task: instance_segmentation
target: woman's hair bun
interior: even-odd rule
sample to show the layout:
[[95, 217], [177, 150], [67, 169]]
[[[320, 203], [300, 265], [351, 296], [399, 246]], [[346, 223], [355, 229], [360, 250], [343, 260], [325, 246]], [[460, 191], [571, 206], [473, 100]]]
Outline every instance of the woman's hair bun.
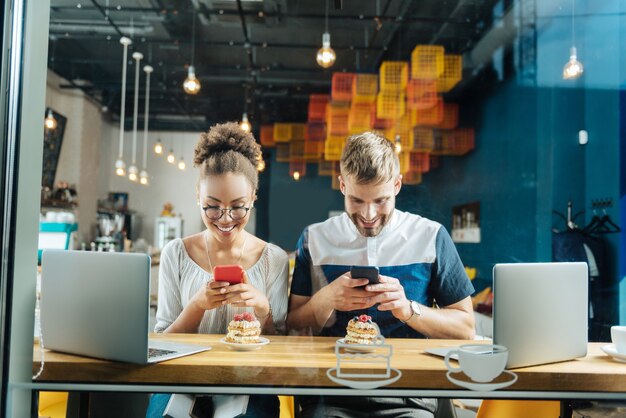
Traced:
[[256, 141], [252, 133], [244, 131], [236, 122], [229, 122], [221, 124], [217, 124], [211, 127], [206, 133], [202, 133], [194, 151], [194, 165], [199, 166], [211, 156], [232, 151], [242, 154], [247, 159], [256, 167], [258, 162], [261, 157], [261, 147]]

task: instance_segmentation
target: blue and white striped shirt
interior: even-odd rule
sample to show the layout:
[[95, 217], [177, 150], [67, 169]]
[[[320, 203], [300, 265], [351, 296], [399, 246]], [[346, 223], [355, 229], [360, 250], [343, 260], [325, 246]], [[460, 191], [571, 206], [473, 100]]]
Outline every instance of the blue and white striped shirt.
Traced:
[[[407, 298], [430, 307], [435, 303], [442, 307], [457, 303], [473, 293], [474, 289], [466, 274], [453, 242], [444, 227], [440, 224], [417, 215], [400, 211], [396, 209], [379, 235], [372, 237], [362, 236], [346, 213], [306, 227], [297, 244], [296, 261], [291, 290], [293, 295], [310, 296], [349, 270], [352, 265], [369, 265], [378, 267], [381, 275], [397, 278], [403, 286]], [[376, 306], [368, 309], [348, 312], [335, 312], [322, 331], [322, 335], [335, 336], [344, 336], [347, 322], [356, 315], [367, 314], [376, 322], [385, 337], [404, 338], [423, 338], [423, 336], [397, 319], [389, 312], [379, 311]]]

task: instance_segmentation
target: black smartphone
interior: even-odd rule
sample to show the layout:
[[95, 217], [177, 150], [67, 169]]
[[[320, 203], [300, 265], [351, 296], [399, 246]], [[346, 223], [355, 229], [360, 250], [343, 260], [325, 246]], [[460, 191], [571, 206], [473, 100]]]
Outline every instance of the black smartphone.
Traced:
[[360, 279], [365, 278], [369, 280], [369, 284], [379, 284], [379, 269], [375, 266], [352, 266], [350, 271], [352, 279]]

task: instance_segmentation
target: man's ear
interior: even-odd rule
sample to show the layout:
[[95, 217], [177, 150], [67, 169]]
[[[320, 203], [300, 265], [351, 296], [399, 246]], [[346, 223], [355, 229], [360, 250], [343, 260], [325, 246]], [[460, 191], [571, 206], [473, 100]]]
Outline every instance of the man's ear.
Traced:
[[345, 184], [343, 179], [341, 175], [338, 176], [340, 190], [343, 195], [345, 196]]
[[399, 174], [394, 183], [394, 195], [396, 195], [400, 192], [402, 184], [402, 176], [403, 175]]

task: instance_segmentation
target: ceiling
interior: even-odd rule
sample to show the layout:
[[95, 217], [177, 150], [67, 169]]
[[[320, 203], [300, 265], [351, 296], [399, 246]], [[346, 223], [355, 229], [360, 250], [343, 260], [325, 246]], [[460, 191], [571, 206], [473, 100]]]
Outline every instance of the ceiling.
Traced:
[[[151, 78], [149, 126], [151, 130], [203, 130], [217, 122], [240, 119], [245, 109], [254, 125], [283, 121], [305, 121], [309, 93], [329, 93], [331, 76], [333, 71], [376, 72], [382, 60], [408, 60], [415, 44], [441, 44], [447, 53], [464, 54], [464, 78], [471, 78], [497, 48], [510, 41], [511, 37], [492, 34], [503, 29], [493, 24], [497, 0], [327, 0], [252, 0], [51, 0], [49, 58], [48, 67], [68, 81], [59, 87], [66, 89], [80, 89], [100, 104], [102, 109], [114, 122], [119, 121], [121, 95], [122, 49], [119, 39], [123, 35], [134, 40], [129, 49], [125, 127], [130, 130], [132, 123], [135, 67], [131, 52], [138, 51], [145, 55], [141, 65], [150, 64], [155, 68]], [[328, 7], [328, 29], [338, 58], [334, 66], [326, 70], [317, 65], [315, 58], [326, 23], [325, 9]], [[182, 87], [195, 43], [193, 63], [203, 87], [196, 97], [185, 94]], [[145, 96], [145, 76], [141, 70], [139, 98], [139, 126], [143, 127], [143, 105]], [[462, 84], [449, 94], [458, 94], [463, 88]]]

